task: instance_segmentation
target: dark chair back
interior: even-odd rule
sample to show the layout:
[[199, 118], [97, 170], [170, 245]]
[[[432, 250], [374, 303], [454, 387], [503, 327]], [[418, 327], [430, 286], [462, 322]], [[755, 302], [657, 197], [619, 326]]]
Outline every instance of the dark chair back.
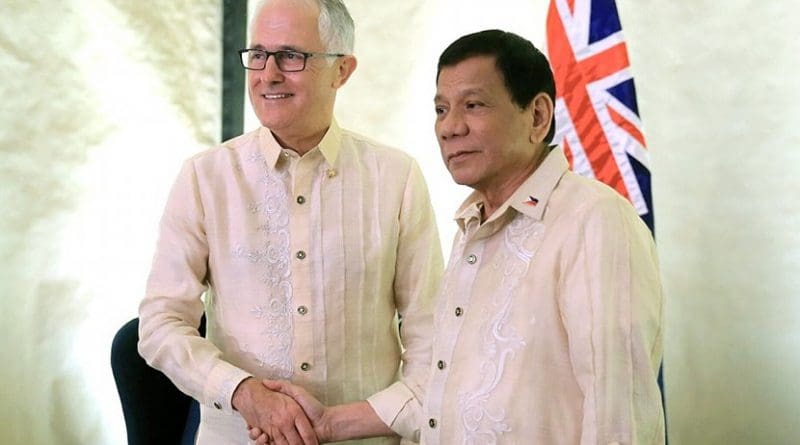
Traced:
[[[135, 318], [122, 326], [115, 336], [111, 347], [111, 366], [123, 409], [129, 445], [173, 444], [178, 445], [193, 444], [199, 421], [199, 405], [190, 397], [179, 391], [163, 373], [147, 365], [144, 359], [139, 355], [137, 347], [139, 318]], [[205, 318], [203, 317], [199, 328], [201, 335], [205, 335]]]

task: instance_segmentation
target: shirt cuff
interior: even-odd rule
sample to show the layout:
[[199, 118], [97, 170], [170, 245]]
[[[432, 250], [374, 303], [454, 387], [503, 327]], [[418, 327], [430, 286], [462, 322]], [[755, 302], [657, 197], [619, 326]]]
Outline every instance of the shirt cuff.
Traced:
[[387, 388], [371, 396], [367, 400], [380, 419], [393, 431], [404, 438], [418, 442], [420, 435], [420, 427], [422, 420], [422, 405], [410, 388], [402, 382], [396, 382]]
[[204, 388], [202, 403], [227, 414], [233, 414], [232, 397], [235, 390], [243, 380], [252, 375], [226, 362], [219, 362], [212, 370], [208, 377], [207, 383]]

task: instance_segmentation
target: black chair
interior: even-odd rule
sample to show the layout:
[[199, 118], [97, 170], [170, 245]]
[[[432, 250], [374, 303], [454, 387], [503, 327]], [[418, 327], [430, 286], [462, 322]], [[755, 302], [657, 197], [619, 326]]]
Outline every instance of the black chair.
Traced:
[[[122, 326], [115, 336], [111, 347], [111, 366], [123, 409], [129, 445], [193, 445], [199, 421], [199, 405], [195, 400], [179, 391], [163, 373], [147, 365], [144, 359], [139, 355], [137, 347], [139, 319], [135, 318]], [[205, 335], [205, 317], [202, 317], [199, 329], [201, 335]]]

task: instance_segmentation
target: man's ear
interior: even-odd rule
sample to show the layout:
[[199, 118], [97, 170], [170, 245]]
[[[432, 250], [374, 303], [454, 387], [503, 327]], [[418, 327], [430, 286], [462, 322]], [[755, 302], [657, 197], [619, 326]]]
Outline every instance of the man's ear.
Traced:
[[357, 60], [355, 56], [351, 55], [346, 55], [338, 58], [336, 76], [332, 86], [337, 89], [344, 85], [355, 70], [357, 66]]
[[554, 105], [550, 97], [545, 92], [540, 92], [533, 98], [529, 107], [532, 114], [532, 124], [530, 136], [530, 141], [535, 144], [539, 144], [544, 141], [551, 127], [554, 111]]

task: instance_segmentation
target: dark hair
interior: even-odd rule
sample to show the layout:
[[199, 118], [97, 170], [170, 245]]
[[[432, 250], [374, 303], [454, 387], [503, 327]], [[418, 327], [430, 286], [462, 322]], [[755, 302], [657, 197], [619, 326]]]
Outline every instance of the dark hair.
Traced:
[[[500, 30], [486, 30], [460, 37], [446, 48], [439, 58], [437, 70], [437, 81], [442, 68], [455, 65], [469, 58], [479, 56], [493, 56], [497, 67], [504, 79], [505, 85], [511, 96], [514, 103], [521, 108], [526, 108], [537, 94], [544, 91], [555, 104], [555, 82], [549, 63], [544, 55], [529, 41], [513, 33]], [[544, 140], [548, 145], [555, 135], [555, 113], [549, 131]]]

